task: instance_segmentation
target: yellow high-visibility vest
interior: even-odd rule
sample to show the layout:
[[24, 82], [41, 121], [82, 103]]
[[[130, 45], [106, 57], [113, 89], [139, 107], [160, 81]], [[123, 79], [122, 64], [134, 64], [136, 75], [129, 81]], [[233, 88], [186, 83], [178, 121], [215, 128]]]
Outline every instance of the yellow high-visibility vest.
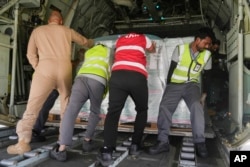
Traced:
[[93, 74], [104, 78], [107, 80], [108, 80], [110, 75], [109, 64], [109, 48], [106, 47], [102, 45], [97, 45], [92, 48], [86, 51], [85, 55], [85, 59], [84, 62], [78, 72], [77, 75], [82, 74]]
[[180, 61], [178, 63], [176, 68], [173, 73], [171, 77], [171, 83], [176, 83], [195, 82], [199, 82], [199, 80], [200, 74], [211, 55], [211, 52], [207, 50], [205, 50], [199, 53], [193, 61], [190, 51], [189, 44], [178, 45], [179, 53], [180, 57], [179, 58]]

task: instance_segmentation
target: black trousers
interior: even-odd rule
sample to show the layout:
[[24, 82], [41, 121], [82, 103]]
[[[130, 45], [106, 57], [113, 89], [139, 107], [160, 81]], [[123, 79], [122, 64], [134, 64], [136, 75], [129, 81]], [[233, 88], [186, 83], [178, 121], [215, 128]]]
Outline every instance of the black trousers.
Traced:
[[39, 115], [35, 124], [33, 128], [33, 132], [34, 131], [38, 134], [40, 134], [48, 118], [49, 112], [53, 106], [56, 100], [59, 95], [59, 93], [55, 88], [50, 94], [47, 99], [43, 105], [41, 111], [40, 109]]
[[119, 120], [121, 113], [126, 101], [127, 97], [130, 96], [135, 104], [135, 109], [137, 113], [135, 118], [134, 131], [132, 138], [132, 144], [140, 144], [147, 121], [148, 99], [148, 92], [147, 79], [144, 75], [137, 72], [125, 70], [118, 70], [112, 72], [111, 77], [109, 83], [109, 100], [108, 113], [107, 113], [104, 125], [104, 146], [116, 148], [117, 131]]

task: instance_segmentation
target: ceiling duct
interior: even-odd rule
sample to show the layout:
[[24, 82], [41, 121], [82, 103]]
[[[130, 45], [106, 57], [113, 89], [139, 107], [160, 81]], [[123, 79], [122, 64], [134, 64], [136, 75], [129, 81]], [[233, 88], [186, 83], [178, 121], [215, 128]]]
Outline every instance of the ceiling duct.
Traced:
[[20, 0], [19, 3], [25, 8], [35, 8], [40, 7], [40, 0]]
[[118, 5], [126, 6], [130, 8], [133, 7], [133, 3], [132, 0], [112, 0], [113, 2], [114, 3]]
[[8, 0], [0, 0], [0, 7], [1, 7], [8, 3]]

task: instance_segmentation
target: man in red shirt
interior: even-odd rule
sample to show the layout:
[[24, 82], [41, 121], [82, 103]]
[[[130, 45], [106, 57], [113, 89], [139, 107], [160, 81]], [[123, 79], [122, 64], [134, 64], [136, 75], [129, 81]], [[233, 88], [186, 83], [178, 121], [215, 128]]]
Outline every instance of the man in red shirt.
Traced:
[[131, 155], [138, 155], [140, 151], [140, 145], [144, 130], [147, 120], [148, 98], [147, 76], [148, 76], [146, 68], [146, 56], [145, 51], [151, 52], [151, 53], [155, 52], [155, 43], [151, 41], [148, 37], [143, 34], [130, 33], [120, 37], [117, 41], [116, 40], [114, 63], [112, 66], [112, 71], [110, 80], [109, 85], [109, 103], [108, 112], [106, 116], [104, 127], [104, 146], [100, 149], [100, 153], [97, 157], [98, 161], [104, 166], [107, 166], [113, 163], [112, 157], [112, 153], [114, 150], [116, 145], [117, 131], [119, 119], [123, 108], [127, 98], [129, 95], [133, 100], [136, 107], [135, 107], [137, 114], [135, 119], [134, 132], [132, 136], [132, 145], [130, 146], [129, 153]]

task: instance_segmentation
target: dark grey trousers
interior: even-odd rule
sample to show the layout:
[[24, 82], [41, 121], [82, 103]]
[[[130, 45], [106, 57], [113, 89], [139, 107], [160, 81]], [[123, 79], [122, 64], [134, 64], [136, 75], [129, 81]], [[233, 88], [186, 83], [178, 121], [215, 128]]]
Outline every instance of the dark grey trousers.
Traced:
[[78, 76], [75, 80], [72, 89], [68, 105], [67, 105], [65, 113], [61, 123], [59, 142], [62, 145], [71, 145], [72, 143], [72, 139], [75, 121], [77, 117], [80, 110], [85, 102], [89, 99], [90, 101], [90, 114], [88, 119], [88, 123], [85, 135], [86, 138], [91, 138], [93, 137], [96, 126], [100, 120], [99, 113], [100, 115], [101, 104], [103, 99], [103, 95], [105, 88], [105, 86], [100, 82], [96, 80], [89, 78], [85, 76]]
[[177, 84], [168, 84], [164, 91], [160, 105], [157, 126], [158, 124], [158, 140], [161, 141], [169, 141], [168, 137], [170, 133], [170, 129], [172, 122], [172, 116], [175, 111], [180, 100], [183, 98], [187, 105], [190, 111], [190, 117], [192, 129], [194, 143], [204, 142], [205, 141], [205, 137], [204, 133], [205, 129], [204, 112], [203, 108], [200, 102], [201, 94], [199, 84], [197, 83], [189, 82], [191, 83]]

